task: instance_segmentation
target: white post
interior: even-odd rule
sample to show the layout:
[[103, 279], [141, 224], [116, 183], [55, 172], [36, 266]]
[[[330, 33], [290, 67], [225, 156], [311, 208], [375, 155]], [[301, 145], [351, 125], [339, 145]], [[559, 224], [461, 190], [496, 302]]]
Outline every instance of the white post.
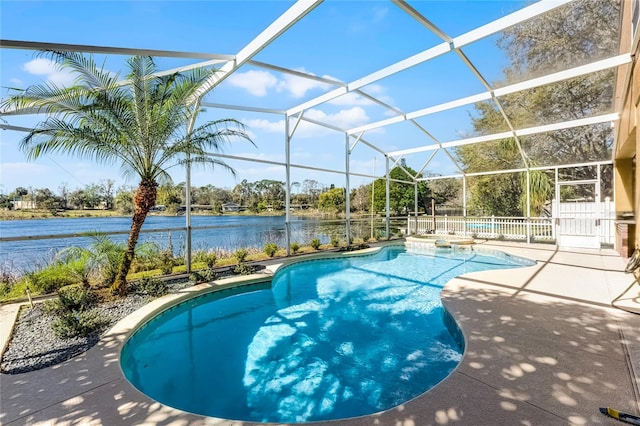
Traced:
[[527, 210], [526, 214], [527, 222], [526, 226], [527, 238], [527, 243], [530, 244], [531, 242], [531, 228], [530, 205], [530, 171], [527, 167], [526, 174], [526, 179], [527, 177], [526, 186], [527, 195], [526, 200], [526, 206]]
[[373, 174], [374, 178], [372, 182], [372, 187], [371, 204], [370, 208], [371, 222], [371, 228], [370, 239], [373, 240], [374, 236], [374, 207], [375, 181], [376, 163], [376, 159], [374, 156], [373, 163]]
[[[191, 225], [191, 178], [190, 155], [187, 151], [186, 158], [186, 177], [185, 181], [186, 185], [185, 202], [185, 206], [186, 210], [185, 215], [186, 225], [186, 251], [185, 255], [186, 273], [191, 273], [192, 254]], [[201, 99], [199, 97], [193, 106], [192, 115], [186, 127], [187, 135], [190, 135], [195, 125], [196, 116], [200, 106]]]
[[491, 217], [491, 232], [492, 238], [496, 239], [495, 224], [495, 217], [493, 214]]
[[417, 233], [418, 212], [418, 182], [414, 180], [414, 207], [415, 229], [415, 233]]
[[185, 261], [186, 265], [186, 271], [188, 274], [191, 273], [191, 260], [192, 256], [191, 249], [191, 195], [190, 193], [191, 189], [190, 156], [191, 155], [187, 154], [186, 171], [185, 207], [186, 209], [185, 213], [186, 225], [186, 257]]
[[466, 217], [467, 215], [467, 211], [466, 198], [467, 200], [466, 193], [466, 175], [463, 175], [463, 216]]
[[601, 244], [602, 243], [604, 234], [603, 236], [602, 215], [602, 211], [601, 188], [601, 167], [599, 163], [597, 166], [597, 181], [595, 190], [596, 208], [596, 229], [598, 234], [598, 238]]
[[385, 155], [386, 161], [386, 200], [385, 204], [386, 222], [386, 236], [387, 240], [390, 239], [390, 176], [389, 157]]
[[558, 232], [560, 225], [560, 190], [558, 180], [559, 172], [558, 166], [554, 170], [554, 183], [555, 199], [553, 205], [552, 219], [554, 224], [553, 227], [553, 236], [556, 242], [556, 245], [558, 245]]
[[350, 219], [350, 154], [349, 137], [348, 133], [345, 133], [345, 201], [346, 233], [346, 237], [347, 247], [351, 246]]
[[291, 243], [290, 238], [290, 200], [291, 196], [290, 191], [291, 191], [290, 164], [290, 144], [289, 123], [289, 119], [288, 115], [285, 115], [285, 172], [286, 176], [285, 195], [285, 234], [286, 256], [290, 256], [290, 247]]

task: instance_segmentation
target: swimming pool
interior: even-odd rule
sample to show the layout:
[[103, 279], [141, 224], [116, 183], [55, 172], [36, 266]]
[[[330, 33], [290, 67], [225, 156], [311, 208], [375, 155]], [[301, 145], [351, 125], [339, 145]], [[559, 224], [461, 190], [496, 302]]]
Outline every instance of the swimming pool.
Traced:
[[121, 366], [126, 377], [135, 387], [159, 402], [189, 412], [228, 419], [263, 422], [300, 422], [355, 417], [392, 408], [417, 396], [434, 386], [452, 372], [461, 360], [464, 344], [454, 323], [443, 308], [439, 296], [443, 285], [456, 275], [481, 270], [517, 267], [532, 263], [497, 253], [489, 254], [468, 250], [425, 251], [421, 254], [409, 253], [402, 247], [388, 247], [373, 255], [305, 261], [281, 268], [269, 283], [247, 290], [231, 289], [199, 296], [165, 311], [138, 329], [125, 344], [121, 354]]

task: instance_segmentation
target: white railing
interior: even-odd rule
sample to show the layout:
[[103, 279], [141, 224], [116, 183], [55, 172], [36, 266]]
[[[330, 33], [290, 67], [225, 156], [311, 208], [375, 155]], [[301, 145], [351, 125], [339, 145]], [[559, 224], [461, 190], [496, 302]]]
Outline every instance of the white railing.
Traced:
[[[429, 216], [407, 217], [407, 234], [412, 235], [439, 234], [448, 235], [457, 235], [478, 238], [516, 240], [535, 242], [553, 242], [557, 240], [556, 230], [558, 221], [554, 218], [494, 217], [471, 217], [453, 216]], [[601, 243], [608, 244], [615, 244], [615, 232], [611, 229], [614, 225], [614, 220], [601, 218], [598, 223], [601, 224], [596, 227]]]

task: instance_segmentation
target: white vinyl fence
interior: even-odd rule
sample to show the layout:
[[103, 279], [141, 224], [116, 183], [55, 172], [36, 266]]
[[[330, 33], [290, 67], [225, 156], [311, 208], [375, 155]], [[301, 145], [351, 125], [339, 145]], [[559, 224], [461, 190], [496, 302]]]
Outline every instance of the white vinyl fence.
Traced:
[[532, 218], [516, 217], [506, 217], [434, 216], [407, 217], [407, 234], [412, 235], [436, 234], [447, 235], [458, 235], [477, 238], [515, 240], [534, 242], [557, 242], [559, 236], [573, 235], [578, 236], [586, 236], [595, 238], [599, 244], [611, 245], [615, 244], [615, 213], [613, 203], [606, 201], [599, 206], [595, 203], [560, 203], [560, 214], [555, 217]]

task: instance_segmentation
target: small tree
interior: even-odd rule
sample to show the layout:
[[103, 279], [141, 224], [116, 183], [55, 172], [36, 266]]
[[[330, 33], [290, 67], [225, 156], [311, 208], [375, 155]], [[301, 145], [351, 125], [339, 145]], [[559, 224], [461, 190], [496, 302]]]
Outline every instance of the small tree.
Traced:
[[278, 248], [277, 244], [273, 243], [266, 243], [264, 247], [264, 251], [269, 257], [273, 257], [277, 251], [279, 249]]
[[215, 70], [196, 69], [189, 72], [158, 76], [156, 65], [152, 57], [136, 56], [128, 60], [129, 71], [127, 84], [123, 85], [117, 75], [97, 66], [93, 59], [74, 52], [44, 52], [60, 67], [68, 69], [77, 74], [75, 87], [61, 88], [51, 84], [40, 85], [22, 90], [2, 103], [3, 110], [31, 109], [48, 114], [48, 118], [34, 127], [20, 144], [31, 160], [50, 153], [64, 153], [105, 163], [119, 163], [126, 174], [140, 179], [133, 201], [134, 207], [132, 223], [126, 250], [120, 264], [120, 269], [111, 287], [113, 293], [126, 294], [126, 278], [132, 263], [141, 228], [151, 208], [155, 205], [158, 185], [171, 180], [168, 169], [176, 165], [196, 164], [222, 167], [233, 173], [233, 169], [220, 160], [212, 157], [207, 153], [220, 150], [223, 144], [235, 138], [250, 140], [241, 123], [231, 118], [207, 122], [194, 129], [193, 125], [199, 110], [199, 98], [210, 89]]

